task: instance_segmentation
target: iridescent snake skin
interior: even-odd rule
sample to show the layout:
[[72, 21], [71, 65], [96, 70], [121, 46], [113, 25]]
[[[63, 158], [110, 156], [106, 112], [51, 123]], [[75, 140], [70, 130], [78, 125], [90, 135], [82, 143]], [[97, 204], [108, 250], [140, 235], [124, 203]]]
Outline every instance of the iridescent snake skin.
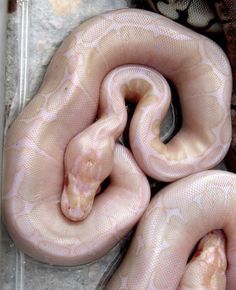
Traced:
[[[123, 237], [127, 234], [143, 215], [127, 257], [108, 285], [108, 289], [177, 289], [191, 250], [198, 240], [210, 231], [216, 229], [224, 229], [227, 237], [227, 257], [229, 265], [227, 285], [230, 290], [236, 288], [235, 267], [236, 232], [233, 222], [236, 215], [233, 210], [236, 194], [235, 190], [236, 180], [235, 175], [218, 171], [195, 174], [213, 167], [223, 159], [229, 147], [231, 136], [230, 103], [232, 84], [230, 66], [224, 53], [214, 42], [157, 14], [139, 10], [130, 9], [111, 12], [93, 18], [80, 25], [63, 43], [54, 56], [38, 93], [13, 123], [8, 131], [5, 147], [5, 172], [3, 202], [3, 217], [11, 237], [24, 252], [41, 261], [61, 265], [76, 265], [93, 261], [106, 253]], [[165, 145], [160, 138], [160, 126], [170, 104], [170, 90], [165, 78], [171, 80], [178, 90], [183, 118], [181, 130]], [[138, 103], [131, 122], [129, 135], [132, 154], [122, 146], [115, 143], [126, 125], [125, 99]], [[155, 179], [170, 182], [192, 175], [170, 185], [153, 198], [149, 207], [150, 189], [145, 173]], [[110, 184], [104, 192], [96, 196], [100, 189], [100, 184], [110, 175]], [[191, 265], [181, 283], [186, 284], [192, 271]], [[165, 212], [164, 207], [174, 209]], [[222, 274], [226, 270], [223, 261]], [[224, 243], [221, 238], [220, 249]], [[220, 283], [224, 284], [223, 277]]]

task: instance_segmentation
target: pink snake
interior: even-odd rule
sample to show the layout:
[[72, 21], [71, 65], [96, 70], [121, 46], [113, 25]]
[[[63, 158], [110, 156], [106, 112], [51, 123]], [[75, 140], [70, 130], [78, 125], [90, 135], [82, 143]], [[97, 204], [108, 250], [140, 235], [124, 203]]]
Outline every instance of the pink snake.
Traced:
[[[24, 252], [41, 261], [61, 265], [76, 265], [94, 261], [109, 251], [141, 219], [128, 254], [108, 285], [108, 289], [158, 289], [189, 289], [202, 289], [199, 285], [189, 288], [188, 283], [195, 283], [191, 276], [200, 269], [197, 256], [185, 270], [189, 254], [199, 239], [213, 229], [223, 229], [227, 238], [227, 256], [229, 267], [227, 273], [227, 289], [236, 289], [236, 229], [233, 222], [236, 217], [233, 206], [236, 201], [236, 178], [233, 174], [217, 171], [197, 173], [214, 167], [223, 159], [229, 147], [231, 136], [230, 102], [232, 86], [231, 70], [227, 58], [221, 49], [210, 40], [155, 13], [132, 9], [111, 12], [98, 16], [80, 25], [63, 43], [53, 58], [38, 93], [13, 123], [8, 131], [5, 147], [5, 177], [3, 199], [3, 217], [11, 237]], [[160, 138], [160, 126], [170, 104], [170, 90], [164, 77], [172, 81], [178, 90], [183, 118], [181, 130], [165, 145]], [[213, 257], [217, 262], [215, 268], [209, 261], [205, 275], [213, 268], [217, 276], [210, 282], [219, 287], [210, 289], [225, 289], [226, 258], [224, 252], [224, 237], [216, 231], [212, 237], [210, 233], [202, 243], [206, 245], [205, 256], [213, 248], [217, 250]], [[138, 103], [130, 127], [130, 144], [133, 155], [116, 141], [124, 129], [127, 119], [124, 99]], [[144, 173], [158, 180], [170, 182], [184, 178], [168, 186], [153, 198], [149, 206], [150, 188]], [[95, 197], [101, 184], [110, 175], [110, 185], [103, 193]]]

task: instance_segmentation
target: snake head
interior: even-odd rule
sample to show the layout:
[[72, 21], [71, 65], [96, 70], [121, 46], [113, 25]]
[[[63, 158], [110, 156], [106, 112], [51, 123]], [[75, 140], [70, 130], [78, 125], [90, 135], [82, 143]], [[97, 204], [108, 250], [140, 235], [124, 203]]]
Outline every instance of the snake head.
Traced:
[[64, 215], [68, 218], [73, 221], [81, 221], [85, 219], [89, 214], [91, 212], [95, 196], [99, 192], [101, 187], [101, 183], [110, 175], [112, 169], [113, 161], [113, 150], [98, 150], [88, 148], [82, 152], [79, 152], [78, 156], [73, 163], [73, 167], [66, 172], [64, 183], [64, 187], [61, 199], [61, 208]]

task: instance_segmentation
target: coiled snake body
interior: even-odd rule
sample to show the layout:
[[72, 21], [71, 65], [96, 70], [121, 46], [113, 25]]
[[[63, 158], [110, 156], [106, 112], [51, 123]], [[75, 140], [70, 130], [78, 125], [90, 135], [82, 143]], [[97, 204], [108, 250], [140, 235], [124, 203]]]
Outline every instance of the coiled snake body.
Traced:
[[[210, 40], [179, 25], [161, 16], [140, 10], [129, 9], [110, 12], [96, 17], [80, 25], [63, 43], [53, 58], [38, 93], [13, 123], [8, 132], [5, 147], [5, 179], [3, 201], [3, 213], [5, 222], [9, 232], [18, 246], [28, 254], [44, 262], [63, 265], [75, 265], [92, 261], [102, 256], [118, 242], [138, 221], [147, 207], [150, 199], [150, 189], [146, 178], [142, 171], [156, 179], [170, 182], [200, 171], [211, 168], [223, 159], [228, 149], [231, 137], [230, 113], [229, 111], [232, 81], [230, 68], [227, 59], [221, 49]], [[160, 125], [167, 111], [170, 100], [170, 91], [164, 76], [175, 84], [179, 94], [183, 119], [182, 129], [166, 144], [160, 141]], [[120, 145], [115, 143], [125, 126], [126, 118], [124, 98], [138, 103], [130, 128], [130, 143], [133, 155]], [[175, 289], [191, 244], [186, 241], [186, 250], [180, 258], [182, 264], [167, 287], [161, 284], [156, 289]], [[181, 203], [183, 196], [183, 207], [187, 206], [185, 198], [174, 184], [165, 197]], [[156, 265], [146, 266], [150, 257], [147, 253], [141, 262], [149, 269], [168, 270], [163, 261], [156, 261]], [[100, 187], [100, 183], [111, 174], [110, 186], [100, 195], [94, 198]], [[148, 232], [151, 226], [147, 218], [149, 209], [138, 228], [138, 232]], [[196, 188], [202, 184], [198, 176], [192, 176], [186, 183], [193, 182]], [[182, 220], [190, 219], [197, 213], [188, 209]], [[222, 172], [224, 178], [231, 178], [235, 185], [235, 176]], [[149, 287], [147, 274], [142, 288]], [[202, 229], [192, 239], [200, 238], [200, 234], [206, 234]], [[132, 272], [130, 289], [135, 289]], [[208, 176], [214, 180], [218, 178], [217, 173]], [[230, 273], [230, 285], [236, 285]], [[211, 188], [205, 194], [211, 196], [213, 192]], [[130, 265], [136, 262], [135, 258], [130, 258]], [[97, 115], [99, 105], [98, 120], [91, 126]], [[178, 241], [173, 240], [173, 244], [177, 246]], [[169, 260], [171, 251], [165, 258]], [[175, 267], [177, 259], [171, 266]], [[160, 239], [165, 232], [161, 231]], [[229, 238], [235, 239], [235, 235]]]

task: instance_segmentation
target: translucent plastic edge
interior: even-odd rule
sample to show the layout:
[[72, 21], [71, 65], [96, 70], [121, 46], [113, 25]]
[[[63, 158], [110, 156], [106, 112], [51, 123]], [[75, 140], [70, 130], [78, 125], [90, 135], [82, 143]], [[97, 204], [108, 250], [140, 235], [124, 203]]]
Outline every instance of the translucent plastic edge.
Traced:
[[[17, 47], [16, 55], [18, 59], [17, 86], [13, 101], [14, 105], [10, 114], [9, 118], [5, 119], [4, 113], [5, 97], [4, 82], [5, 84], [5, 64], [6, 52], [3, 48], [6, 48], [6, 38], [7, 16], [7, 0], [1, 0], [0, 5], [0, 42], [1, 46], [0, 57], [0, 105], [1, 109], [0, 116], [0, 126], [1, 132], [0, 133], [1, 155], [0, 159], [1, 165], [1, 193], [3, 188], [4, 157], [3, 146], [4, 148], [4, 138], [10, 123], [22, 110], [26, 104], [26, 99], [28, 92], [28, 73], [29, 69], [28, 65], [29, 55], [28, 56], [29, 48], [28, 42], [29, 38], [29, 12], [31, 5], [31, 0], [21, 0], [17, 1], [16, 14], [17, 20], [17, 35], [18, 35], [16, 47]], [[15, 271], [14, 275], [15, 285], [14, 290], [24, 290], [24, 254], [18, 249], [16, 249], [15, 262]], [[1, 220], [0, 225], [1, 237], [3, 228]], [[1, 239], [0, 240], [0, 248], [1, 246]]]
[[19, 38], [18, 42], [19, 62], [19, 74], [18, 85], [17, 89], [18, 103], [16, 111], [16, 115], [17, 115], [22, 111], [26, 104], [26, 100], [28, 93], [28, 73], [29, 69], [28, 65], [29, 57], [29, 27], [30, 29], [29, 20], [29, 11], [31, 7], [31, 0], [26, 0], [22, 1], [19, 1], [17, 6], [17, 10], [19, 22], [18, 32]]
[[[2, 189], [3, 169], [3, 157], [4, 137], [5, 115], [5, 70], [6, 48], [6, 37], [7, 15], [7, 5], [8, 1], [6, 0], [1, 0], [0, 3], [0, 167], [1, 165], [0, 178], [1, 192], [2, 194]], [[2, 202], [1, 199], [2, 195], [1, 193], [0, 196], [0, 261], [2, 261], [2, 221], [1, 216], [2, 218], [1, 206]]]
[[[22, 111], [25, 106], [28, 93], [28, 88], [29, 88], [28, 84], [29, 68], [28, 64], [29, 58], [29, 31], [30, 27], [29, 18], [29, 14], [31, 6], [31, 0], [22, 0], [17, 2], [17, 17], [19, 21], [18, 28], [17, 26], [18, 32], [18, 36], [19, 36], [17, 45], [18, 49], [18, 54], [19, 58], [18, 60], [19, 64], [19, 68], [18, 83], [16, 93], [16, 105], [14, 115], [15, 113], [15, 118]], [[25, 254], [21, 250], [17, 248], [16, 251], [16, 263], [15, 280], [15, 284], [16, 290], [24, 290], [24, 268]]]
[[[1, 0], [0, 3], [0, 147], [1, 149], [0, 156], [1, 172], [0, 177], [1, 191], [2, 193], [2, 188], [3, 166], [3, 154], [4, 134], [4, 130], [5, 120], [4, 116], [5, 110], [5, 70], [6, 48], [6, 34], [7, 12], [7, 0]], [[0, 221], [0, 238], [2, 238], [2, 224]], [[0, 220], [1, 218], [1, 205], [0, 207]]]
[[5, 121], [5, 135], [7, 130], [10, 125], [23, 109], [26, 106], [29, 84], [28, 86], [29, 66], [28, 64], [29, 60], [29, 43], [30, 15], [29, 17], [31, 6], [31, 0], [17, 0], [16, 5], [16, 16], [17, 20], [15, 25], [17, 30], [17, 39], [15, 55], [17, 58], [17, 84], [15, 93], [12, 99], [12, 101], [9, 115]]

